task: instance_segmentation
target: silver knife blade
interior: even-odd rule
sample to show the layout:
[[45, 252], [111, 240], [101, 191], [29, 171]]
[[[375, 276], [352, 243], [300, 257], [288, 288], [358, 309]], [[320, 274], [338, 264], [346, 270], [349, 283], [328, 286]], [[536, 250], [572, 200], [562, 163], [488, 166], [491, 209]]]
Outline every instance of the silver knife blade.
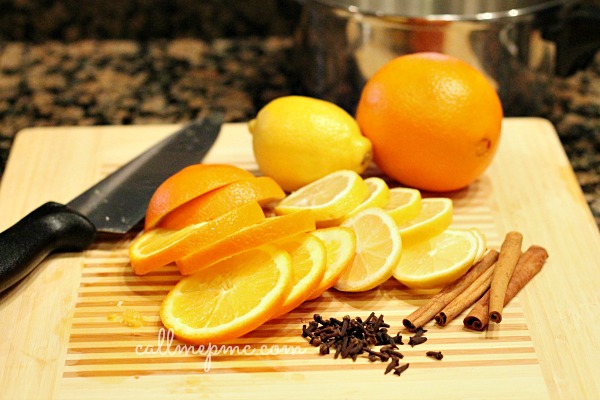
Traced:
[[69, 202], [67, 206], [87, 217], [93, 224], [97, 231], [111, 233], [126, 233], [144, 218], [149, 200], [158, 186], [171, 175], [189, 165], [201, 162], [219, 134], [224, 117], [222, 113], [212, 113], [185, 126], [180, 130], [169, 136]]
[[149, 149], [65, 205], [54, 202], [47, 202], [31, 212], [11, 227], [0, 233], [0, 294], [16, 285], [38, 266], [41, 261], [52, 252], [61, 251], [81, 251], [92, 244], [98, 231], [113, 233], [126, 233], [143, 219], [150, 199], [157, 187], [171, 175], [187, 166], [201, 161], [217, 138], [223, 119], [223, 114], [213, 114], [191, 123]]

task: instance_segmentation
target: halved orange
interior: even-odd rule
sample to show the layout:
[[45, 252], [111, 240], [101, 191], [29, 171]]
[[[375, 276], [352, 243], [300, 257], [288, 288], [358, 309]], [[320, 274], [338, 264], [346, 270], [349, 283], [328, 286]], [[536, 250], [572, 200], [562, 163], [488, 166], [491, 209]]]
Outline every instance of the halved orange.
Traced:
[[229, 211], [233, 208], [238, 207], [251, 201], [256, 201], [263, 207], [274, 201], [279, 200], [285, 197], [285, 193], [277, 183], [271, 177], [255, 177], [244, 180], [234, 182], [199, 196], [181, 205], [174, 210], [170, 212], [159, 221], [157, 225], [159, 227], [169, 229], [181, 229], [189, 225], [210, 220], [215, 218]]
[[199, 196], [230, 183], [244, 179], [248, 179], [253, 177], [252, 173], [241, 168], [232, 165], [216, 164], [196, 164], [187, 167], [179, 171], [165, 180], [155, 191], [149, 202], [146, 214], [145, 225], [145, 230], [149, 230], [155, 227], [161, 218], [181, 205]]
[[315, 230], [315, 219], [310, 211], [305, 210], [283, 216], [270, 217], [256, 224], [248, 226], [226, 237], [199, 247], [176, 261], [177, 266], [182, 274], [189, 275], [205, 269], [224, 259], [258, 246], [293, 236], [297, 234]]
[[221, 261], [215, 267], [198, 274], [183, 278], [170, 292], [163, 301], [160, 312], [161, 319], [165, 327], [172, 330], [177, 338], [193, 344], [214, 344], [239, 337], [255, 329], [267, 321], [280, 306], [289, 292], [291, 284], [291, 257], [287, 252], [274, 245], [264, 245]]
[[264, 221], [265, 216], [260, 205], [256, 202], [250, 202], [210, 221], [189, 226], [180, 230], [170, 230], [159, 228], [143, 232], [132, 244], [129, 249], [130, 260], [134, 273], [142, 275], [175, 261], [193, 252], [196, 248], [205, 246], [233, 234], [246, 227]]

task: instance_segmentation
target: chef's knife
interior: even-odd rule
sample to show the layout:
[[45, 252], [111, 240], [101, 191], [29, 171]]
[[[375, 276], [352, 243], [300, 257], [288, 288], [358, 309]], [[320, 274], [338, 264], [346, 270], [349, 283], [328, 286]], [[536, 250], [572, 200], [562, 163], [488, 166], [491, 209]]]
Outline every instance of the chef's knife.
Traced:
[[126, 233], [143, 219], [150, 199], [157, 187], [171, 175], [189, 165], [201, 162], [218, 136], [223, 120], [222, 113], [214, 113], [191, 123], [152, 147], [65, 205], [54, 202], [45, 203], [5, 231], [0, 234], [0, 293], [14, 285], [28, 275], [45, 258], [52, 252], [61, 251], [81, 251], [91, 245], [98, 232], [116, 233]]

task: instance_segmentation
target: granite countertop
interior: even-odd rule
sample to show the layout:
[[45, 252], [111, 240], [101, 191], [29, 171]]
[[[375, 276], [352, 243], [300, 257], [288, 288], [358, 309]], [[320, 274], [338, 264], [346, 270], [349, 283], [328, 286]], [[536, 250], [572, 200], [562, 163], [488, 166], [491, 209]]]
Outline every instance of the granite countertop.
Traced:
[[[247, 121], [267, 102], [277, 97], [300, 92], [288, 61], [293, 42], [291, 35], [276, 33], [265, 35], [207, 38], [170, 38], [141, 40], [137, 38], [54, 40], [0, 40], [0, 174], [5, 165], [14, 135], [23, 128], [37, 126], [180, 123], [193, 119], [202, 112], [212, 109], [225, 111], [227, 123]], [[585, 69], [566, 79], [556, 79], [548, 108], [542, 117], [549, 119], [555, 126], [596, 220], [600, 226], [600, 51]]]

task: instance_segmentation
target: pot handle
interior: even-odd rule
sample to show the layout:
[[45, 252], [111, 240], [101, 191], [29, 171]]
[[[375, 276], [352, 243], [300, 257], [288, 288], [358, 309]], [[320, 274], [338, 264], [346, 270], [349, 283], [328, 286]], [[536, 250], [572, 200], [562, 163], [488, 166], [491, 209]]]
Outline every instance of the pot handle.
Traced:
[[585, 67], [591, 60], [600, 48], [600, 7], [592, 4], [577, 4], [572, 8], [565, 10], [564, 14], [560, 16], [556, 24], [548, 28], [544, 36], [556, 43], [556, 75], [563, 77], [568, 76]]

